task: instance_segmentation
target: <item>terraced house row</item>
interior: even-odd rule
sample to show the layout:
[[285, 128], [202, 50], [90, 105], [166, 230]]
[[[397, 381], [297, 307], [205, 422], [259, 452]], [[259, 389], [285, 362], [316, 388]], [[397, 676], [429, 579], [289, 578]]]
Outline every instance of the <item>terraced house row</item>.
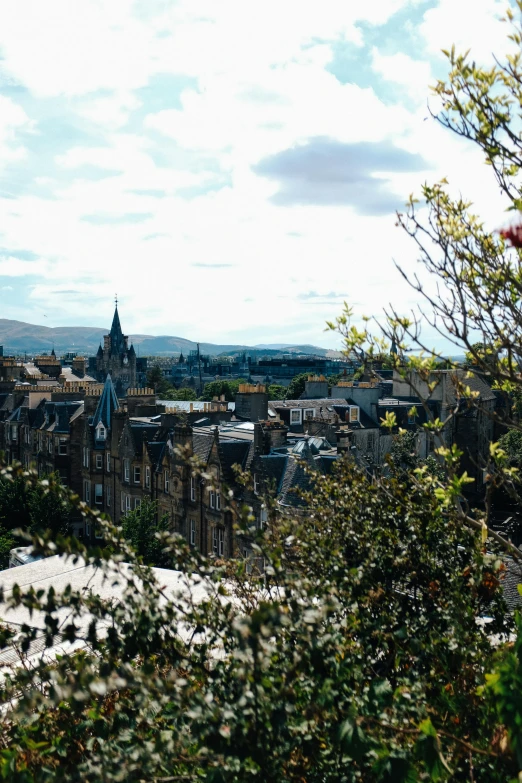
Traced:
[[[184, 536], [189, 544], [202, 552], [226, 558], [237, 552], [249, 555], [249, 539], [234, 537], [234, 523], [247, 507], [256, 525], [263, 525], [267, 517], [262, 498], [267, 488], [275, 489], [282, 507], [294, 508], [301, 503], [294, 489], [308, 485], [308, 470], [328, 471], [338, 452], [323, 438], [302, 439], [289, 453], [285, 445], [288, 429], [282, 421], [248, 422], [230, 422], [226, 402], [216, 401], [204, 405], [205, 418], [198, 411], [158, 413], [154, 392], [148, 389], [129, 389], [125, 398], [118, 398], [110, 374], [103, 385], [87, 384], [67, 391], [53, 386], [15, 387], [14, 392], [0, 394], [0, 405], [2, 445], [8, 462], [19, 461], [25, 466], [35, 466], [41, 476], [56, 472], [88, 505], [108, 514], [117, 524], [124, 514], [139, 507], [146, 497], [157, 503], [159, 517], [167, 514], [172, 529]], [[78, 519], [73, 521], [76, 534], [91, 541], [100, 534]], [[250, 472], [250, 487], [237, 480], [237, 470]], [[199, 416], [198, 426], [191, 426], [187, 420]]]

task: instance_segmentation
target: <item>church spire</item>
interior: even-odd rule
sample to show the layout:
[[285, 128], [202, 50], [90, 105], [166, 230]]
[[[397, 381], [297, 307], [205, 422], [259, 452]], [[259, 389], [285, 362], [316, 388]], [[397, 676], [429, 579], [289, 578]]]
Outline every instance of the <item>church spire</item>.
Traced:
[[122, 353], [126, 350], [125, 339], [121, 326], [118, 310], [118, 300], [116, 294], [115, 299], [115, 309], [110, 334], [111, 354], [117, 354]]

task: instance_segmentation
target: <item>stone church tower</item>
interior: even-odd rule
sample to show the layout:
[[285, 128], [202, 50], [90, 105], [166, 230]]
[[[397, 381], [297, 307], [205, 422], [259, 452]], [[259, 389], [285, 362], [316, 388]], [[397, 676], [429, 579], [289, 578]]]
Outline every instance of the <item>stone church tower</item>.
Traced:
[[128, 336], [124, 335], [122, 331], [116, 301], [116, 306], [110, 333], [104, 336], [104, 345], [99, 347], [96, 357], [96, 373], [99, 380], [104, 380], [109, 373], [118, 396], [124, 396], [128, 388], [136, 386], [136, 354], [132, 345], [128, 347]]

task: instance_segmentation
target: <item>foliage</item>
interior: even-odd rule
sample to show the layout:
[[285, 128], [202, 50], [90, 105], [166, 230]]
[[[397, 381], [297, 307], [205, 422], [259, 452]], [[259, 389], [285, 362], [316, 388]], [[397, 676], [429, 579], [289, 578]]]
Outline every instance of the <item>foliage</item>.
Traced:
[[290, 400], [294, 400], [299, 399], [305, 390], [305, 384], [309, 377], [309, 373], [303, 373], [295, 376], [292, 379], [286, 390], [286, 399]]
[[[174, 390], [174, 387], [166, 379], [161, 368], [157, 363], [147, 371], [147, 387], [154, 389], [155, 393], [162, 396], [171, 394]], [[165, 399], [170, 399], [168, 395]]]
[[278, 384], [270, 384], [267, 389], [269, 400], [284, 400], [287, 391], [286, 387]]
[[[155, 536], [170, 567], [185, 569], [181, 596], [168, 593], [152, 571], [141, 565], [121, 531], [76, 499], [71, 500], [102, 527], [107, 550], [87, 549], [77, 540], [56, 538], [57, 551], [83, 557], [123, 588], [122, 601], [106, 600], [89, 591], [34, 592], [26, 585], [4, 599], [3, 617], [8, 605], [30, 605], [36, 619], [45, 616], [46, 644], [50, 644], [59, 630], [65, 639], [81, 641], [83, 651], [54, 660], [44, 656], [28, 667], [23, 660], [0, 685], [0, 699], [11, 708], [0, 717], [0, 760], [3, 777], [15, 783], [34, 781], [123, 781], [194, 779], [213, 781], [361, 781], [469, 780], [470, 763], [476, 779], [486, 783], [507, 779], [519, 769], [509, 753], [499, 753], [491, 746], [498, 728], [495, 699], [487, 688], [477, 692], [495, 666], [494, 635], [511, 631], [499, 593], [499, 559], [484, 552], [479, 533], [463, 526], [457, 508], [445, 510], [434, 496], [430, 479], [421, 476], [413, 488], [393, 478], [372, 482], [351, 463], [343, 460], [331, 476], [317, 476], [304, 517], [279, 518], [262, 530], [252, 531], [247, 513], [239, 531], [254, 537], [256, 550], [268, 562], [264, 584], [246, 574], [244, 561], [230, 562], [224, 572], [190, 549], [182, 539], [163, 531]], [[51, 537], [35, 537], [36, 550], [48, 555]], [[17, 650], [34, 634], [28, 626], [16, 635]], [[56, 623], [60, 607], [67, 607], [67, 622]], [[492, 619], [488, 626], [476, 621], [485, 613]], [[23, 477], [29, 486], [37, 486], [36, 476]], [[9, 643], [10, 629], [3, 628], [3, 642]]]
[[9, 563], [10, 550], [15, 547], [16, 543], [14, 537], [7, 531], [3, 528], [0, 528], [0, 571], [5, 569], [8, 567]]
[[182, 386], [178, 388], [172, 387], [172, 390], [166, 393], [162, 393], [162, 398], [166, 400], [191, 401], [197, 400], [197, 395], [194, 389], [186, 386]]
[[499, 446], [505, 450], [511, 460], [518, 466], [522, 466], [522, 431], [511, 429], [502, 436], [499, 440]]
[[7, 532], [18, 529], [34, 532], [50, 530], [53, 535], [68, 534], [72, 510], [70, 503], [65, 500], [60, 488], [60, 477], [56, 474], [52, 474], [35, 486], [27, 486], [22, 475], [10, 479], [9, 475], [0, 477], [0, 528]]
[[226, 401], [234, 401], [239, 389], [240, 384], [245, 383], [245, 379], [232, 379], [221, 381], [218, 380], [204, 384], [203, 394], [200, 399], [205, 400], [211, 400], [215, 397], [220, 398], [223, 394]]
[[164, 515], [158, 520], [158, 503], [146, 499], [135, 509], [126, 513], [122, 520], [122, 531], [124, 536], [131, 545], [136, 554], [147, 565], [151, 566], [162, 567], [168, 564], [168, 560], [163, 554], [161, 544], [156, 534], [168, 530], [168, 515]]

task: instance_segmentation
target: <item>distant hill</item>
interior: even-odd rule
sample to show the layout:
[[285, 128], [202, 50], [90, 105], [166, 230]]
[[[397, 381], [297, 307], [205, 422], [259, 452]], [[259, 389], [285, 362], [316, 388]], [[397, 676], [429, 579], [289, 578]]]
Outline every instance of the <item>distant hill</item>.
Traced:
[[[0, 319], [0, 342], [4, 347], [4, 353], [8, 354], [50, 352], [53, 347], [58, 354], [70, 351], [88, 356], [95, 354], [105, 334], [109, 332], [109, 327], [49, 327], [6, 319]], [[197, 343], [181, 337], [163, 335], [157, 336], [141, 334], [131, 336], [132, 343], [140, 356], [163, 356], [176, 355], [182, 352], [186, 355], [197, 348]], [[200, 353], [215, 356], [221, 354], [230, 354], [245, 350], [252, 353], [265, 353], [270, 354], [283, 352], [310, 354], [324, 356], [329, 352], [325, 349], [308, 345], [297, 346], [282, 344], [249, 347], [245, 345], [223, 345], [208, 343], [200, 343]]]

